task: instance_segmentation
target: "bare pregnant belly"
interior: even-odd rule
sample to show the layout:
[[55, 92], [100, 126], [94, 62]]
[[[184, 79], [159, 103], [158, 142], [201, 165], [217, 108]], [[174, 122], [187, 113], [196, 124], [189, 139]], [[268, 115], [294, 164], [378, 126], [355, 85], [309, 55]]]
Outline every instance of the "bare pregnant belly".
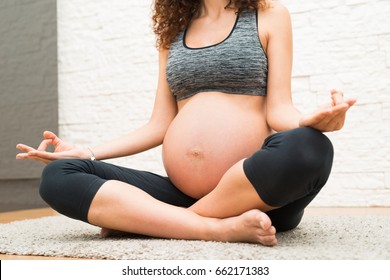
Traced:
[[248, 157], [260, 148], [265, 138], [270, 132], [265, 120], [263, 109], [264, 97], [230, 95], [221, 93], [198, 93], [184, 104], [179, 104], [179, 112], [167, 131], [163, 145], [163, 161], [168, 176], [177, 187], [186, 194], [195, 198], [199, 198], [210, 192], [218, 183], [223, 175], [229, 168], [242, 159]]

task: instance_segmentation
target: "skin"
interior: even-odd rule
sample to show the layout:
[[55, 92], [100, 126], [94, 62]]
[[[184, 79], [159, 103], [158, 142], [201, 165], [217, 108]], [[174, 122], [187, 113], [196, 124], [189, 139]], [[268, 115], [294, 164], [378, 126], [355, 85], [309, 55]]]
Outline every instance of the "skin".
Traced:
[[[177, 103], [173, 97], [166, 80], [165, 72], [168, 50], [160, 50], [159, 59], [159, 77], [153, 113], [149, 121], [142, 127], [124, 136], [91, 149], [99, 160], [136, 154], [162, 144], [164, 162], [168, 175], [183, 192], [200, 199], [194, 205], [187, 209], [166, 204], [156, 200], [136, 187], [117, 181], [107, 181], [100, 189], [93, 200], [88, 215], [89, 223], [102, 227], [102, 235], [106, 236], [116, 231], [136, 233], [165, 238], [194, 239], [237, 242], [251, 242], [269, 246], [277, 245], [276, 232], [266, 212], [274, 208], [263, 202], [243, 172], [243, 159], [258, 149], [258, 145], [272, 130], [281, 131], [303, 126], [309, 126], [324, 132], [336, 131], [343, 127], [347, 111], [355, 104], [356, 99], [344, 99], [342, 92], [335, 90], [330, 91], [331, 101], [310, 114], [302, 114], [292, 105], [291, 90], [292, 46], [291, 20], [287, 9], [276, 2], [271, 2], [271, 8], [259, 12], [259, 37], [268, 58], [269, 68], [267, 91], [267, 97], [222, 94], [217, 92], [201, 93]], [[249, 118], [232, 126], [233, 130], [240, 127], [249, 140], [245, 148], [226, 147], [232, 155], [222, 159], [218, 165], [213, 161], [212, 152], [218, 149], [218, 142], [208, 141], [202, 146], [202, 142], [194, 142], [195, 137], [189, 137], [178, 150], [177, 154], [170, 152], [171, 147], [179, 144], [174, 142], [176, 132], [189, 126], [188, 120], [198, 109], [206, 107], [209, 102], [223, 104], [218, 107], [212, 106], [221, 116], [228, 117], [225, 111], [236, 110], [238, 118]], [[187, 46], [196, 47], [208, 46], [222, 41], [231, 30], [235, 17], [234, 10], [224, 8], [228, 1], [222, 0], [203, 0], [200, 15], [190, 25], [186, 39]], [[40, 161], [46, 164], [61, 158], [90, 158], [90, 153], [88, 149], [79, 148], [63, 141], [52, 132], [46, 131], [38, 148], [34, 148], [23, 144], [16, 145], [22, 152], [17, 155], [17, 159], [28, 159]], [[199, 116], [199, 123], [190, 124], [196, 127], [203, 137], [207, 137], [206, 123], [220, 127], [217, 118], [210, 120], [209, 110], [204, 109], [205, 117]], [[188, 183], [184, 183], [173, 163], [190, 167]], [[255, 132], [249, 132], [253, 126], [245, 125], [247, 121], [261, 128]], [[45, 151], [49, 145], [54, 145], [54, 153]], [[208, 177], [203, 175], [209, 168], [214, 168]], [[220, 138], [229, 139], [229, 135], [221, 134]], [[177, 158], [184, 158], [179, 163]], [[238, 108], [243, 108], [244, 114]]]

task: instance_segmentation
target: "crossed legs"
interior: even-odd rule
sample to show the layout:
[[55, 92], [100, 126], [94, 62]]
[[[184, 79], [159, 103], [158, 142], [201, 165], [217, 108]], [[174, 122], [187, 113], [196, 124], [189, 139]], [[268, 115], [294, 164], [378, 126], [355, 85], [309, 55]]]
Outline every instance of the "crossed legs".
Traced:
[[[125, 180], [116, 174], [112, 175], [104, 168], [105, 164], [79, 160], [51, 163], [44, 171], [40, 192], [42, 196], [54, 209], [70, 217], [80, 219], [104, 228], [165, 238], [193, 239], [240, 242], [253, 242], [271, 246], [277, 243], [275, 235], [276, 230], [287, 230], [296, 226], [302, 217], [304, 207], [314, 198], [326, 181], [330, 171], [331, 157], [326, 164], [312, 164], [318, 161], [322, 162], [324, 146], [327, 146], [327, 153], [333, 155], [329, 143], [321, 146], [316, 145], [311, 149], [323, 151], [317, 155], [306, 156], [308, 145], [298, 149], [302, 144], [302, 140], [309, 138], [308, 143], [326, 142], [323, 135], [310, 129], [301, 129], [292, 133], [278, 134], [270, 139], [260, 151], [247, 160], [239, 162], [229, 169], [215, 189], [199, 201], [183, 196], [178, 200], [186, 202], [181, 205], [169, 200], [175, 190], [169, 191], [166, 199], [160, 199], [164, 194], [157, 196], [153, 190], [147, 191]], [[291, 148], [281, 152], [301, 150], [305, 152], [305, 156], [294, 154], [293, 168], [286, 167], [286, 172], [279, 172], [287, 158], [282, 158], [271, 164], [279, 156], [271, 149], [280, 150], [277, 146], [284, 142]], [[263, 166], [278, 171], [274, 174], [266, 169], [261, 177], [257, 172], [249, 176], [244, 164], [259, 161], [258, 158], [267, 158], [267, 154], [272, 160]], [[291, 193], [284, 186], [296, 185], [295, 174], [296, 169], [304, 169], [300, 180], [307, 183], [300, 184], [300, 191], [291, 190], [295, 198], [289, 195], [284, 203], [279, 196], [283, 197], [283, 193]], [[155, 186], [159, 192], [170, 188], [159, 178], [161, 185]], [[280, 181], [284, 184], [267, 186], [266, 182]], [[78, 165], [83, 165], [83, 172], [71, 170]], [[84, 195], [93, 192], [93, 185], [99, 186], [93, 196]], [[263, 192], [269, 201], [275, 201], [275, 204], [263, 202]], [[276, 174], [285, 176], [284, 180], [272, 177]], [[79, 204], [71, 205], [77, 197], [81, 197]], [[326, 171], [312, 170], [313, 165]], [[319, 175], [313, 177], [313, 173], [324, 173], [323, 178]], [[294, 139], [290, 144], [282, 139]], [[101, 173], [100, 177], [90, 174], [95, 172]], [[269, 195], [271, 191], [280, 194]], [[65, 180], [59, 184], [57, 179]], [[310, 171], [307, 177], [305, 169]], [[305, 164], [297, 166], [301, 161]], [[135, 177], [139, 177], [139, 171]]]
[[[116, 181], [108, 181], [99, 191], [92, 202], [88, 216], [89, 222], [104, 228], [165, 238], [210, 240], [219, 241], [236, 241], [259, 242], [265, 245], [274, 245], [273, 241], [275, 230], [271, 228], [271, 222], [266, 215], [256, 210], [252, 213], [233, 218], [223, 219], [203, 217], [188, 209], [163, 203], [151, 197], [144, 192], [134, 187], [130, 187], [126, 184]], [[273, 237], [270, 243], [266, 240], [263, 242], [259, 241], [263, 235], [272, 235]]]

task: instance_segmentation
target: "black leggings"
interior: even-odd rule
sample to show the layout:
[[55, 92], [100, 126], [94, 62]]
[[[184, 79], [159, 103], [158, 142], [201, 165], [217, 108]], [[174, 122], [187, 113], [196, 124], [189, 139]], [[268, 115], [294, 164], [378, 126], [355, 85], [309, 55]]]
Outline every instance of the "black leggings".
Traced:
[[[321, 133], [313, 129], [305, 127], [273, 134], [265, 140], [262, 148], [244, 161], [244, 172], [264, 202], [271, 206], [280, 207], [267, 213], [278, 232], [296, 228], [302, 218], [305, 207], [311, 202], [325, 184], [330, 174], [333, 158], [333, 147], [328, 138]], [[169, 178], [148, 172], [126, 168], [99, 161], [94, 161], [78, 159], [63, 159], [52, 162], [44, 168], [41, 180], [40, 195], [55, 210], [69, 217], [87, 222], [89, 208], [94, 197], [101, 186], [108, 180], [118, 180], [139, 188], [159, 200], [175, 206], [188, 207], [198, 200], [184, 194], [173, 185]]]

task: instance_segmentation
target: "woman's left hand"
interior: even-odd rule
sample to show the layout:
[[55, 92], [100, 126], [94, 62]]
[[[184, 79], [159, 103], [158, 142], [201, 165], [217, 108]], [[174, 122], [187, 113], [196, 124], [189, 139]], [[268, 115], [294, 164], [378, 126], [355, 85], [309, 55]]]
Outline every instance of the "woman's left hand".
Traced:
[[299, 122], [299, 126], [306, 126], [311, 127], [323, 132], [329, 132], [339, 130], [344, 126], [346, 116], [346, 112], [355, 104], [357, 100], [353, 98], [344, 100], [343, 92], [335, 90], [332, 90], [331, 93], [332, 102], [320, 108], [315, 112], [309, 115], [305, 115], [301, 118]]

